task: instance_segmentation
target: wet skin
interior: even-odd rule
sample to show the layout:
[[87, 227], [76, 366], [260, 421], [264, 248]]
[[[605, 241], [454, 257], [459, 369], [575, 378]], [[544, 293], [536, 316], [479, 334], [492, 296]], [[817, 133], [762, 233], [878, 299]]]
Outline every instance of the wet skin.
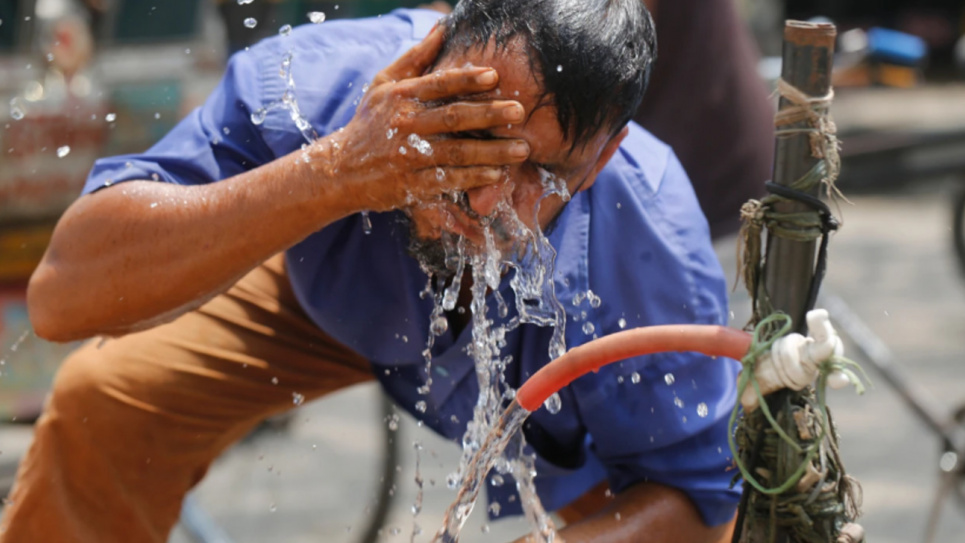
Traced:
[[589, 188], [602, 168], [616, 150], [625, 135], [625, 130], [612, 137], [610, 127], [604, 127], [585, 144], [574, 146], [567, 138], [558, 121], [552, 97], [544, 94], [538, 75], [534, 73], [523, 42], [517, 39], [499, 48], [492, 41], [486, 47], [451, 53], [440, 60], [432, 73], [438, 74], [461, 67], [482, 66], [495, 69], [499, 76], [499, 83], [493, 90], [457, 98], [453, 103], [466, 104], [518, 104], [526, 112], [522, 122], [501, 123], [490, 128], [459, 132], [459, 136], [485, 141], [502, 140], [522, 140], [528, 144], [530, 152], [525, 161], [506, 165], [499, 182], [466, 190], [458, 204], [445, 196], [405, 208], [414, 223], [416, 234], [422, 238], [437, 239], [445, 231], [463, 235], [475, 245], [483, 246], [482, 223], [492, 224], [497, 236], [513, 231], [506, 216], [507, 207], [514, 211], [524, 225], [532, 229], [537, 223], [544, 229], [566, 204], [558, 195], [551, 195], [542, 200], [545, 190], [541, 181], [541, 169], [561, 179], [572, 194]]

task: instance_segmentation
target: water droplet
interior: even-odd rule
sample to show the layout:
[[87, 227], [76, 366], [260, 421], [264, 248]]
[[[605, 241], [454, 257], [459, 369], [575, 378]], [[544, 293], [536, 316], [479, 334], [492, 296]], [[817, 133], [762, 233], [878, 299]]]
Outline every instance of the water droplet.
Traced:
[[623, 384], [625, 380], [623, 376], [621, 375], [622, 376], [618, 376], [617, 380], [618, 384]]
[[191, 50], [190, 48], [186, 48], [184, 51], [186, 55], [187, 55], [191, 54]]
[[491, 485], [494, 487], [499, 487], [503, 485], [504, 484], [504, 480], [503, 476], [497, 473], [498, 474], [494, 474], [491, 478]]
[[501, 505], [497, 502], [492, 502], [489, 506], [489, 510], [493, 516], [497, 516], [500, 514], [501, 510]]
[[301, 394], [296, 392], [292, 392], [292, 401], [295, 406], [299, 406], [303, 404], [305, 399], [304, 395]]
[[563, 69], [562, 65], [558, 65], [557, 68], [557, 72], [562, 72], [563, 70]]
[[480, 528], [482, 533], [484, 534], [488, 534], [490, 532], [490, 528], [488, 524], [483, 524]]
[[641, 377], [639, 373], [634, 371], [631, 375], [631, 381], [633, 384], [637, 384], [641, 382]]
[[625, 319], [624, 318], [620, 318], [618, 321], [618, 325], [620, 329], [624, 329], [626, 327], [627, 323]]
[[545, 400], [544, 405], [548, 412], [552, 414], [556, 414], [560, 412], [562, 406], [561, 399], [558, 393], [555, 392]]
[[404, 146], [401, 146], [398, 148], [398, 152], [403, 155], [407, 155], [407, 151]]
[[679, 408], [683, 408], [684, 404], [683, 400], [679, 397], [674, 397], [673, 403]]
[[583, 332], [588, 335], [592, 335], [595, 331], [595, 326], [590, 322], [585, 322], [582, 328]]
[[574, 296], [572, 302], [572, 303], [574, 307], [578, 306], [582, 303], [585, 298], [585, 293], [581, 292], [577, 292]]
[[65, 146], [58, 147], [58, 148], [56, 152], [58, 158], [62, 158], [66, 156], [70, 153], [71, 149], [70, 147], [65, 145]]
[[432, 320], [430, 327], [430, 332], [435, 336], [440, 336], [446, 332], [448, 328], [448, 323], [447, 319], [443, 316], [439, 316]]
[[255, 18], [249, 17], [244, 20], [244, 26], [250, 29], [254, 29], [257, 25], [257, 21]]
[[427, 409], [427, 405], [425, 401], [418, 401], [415, 405], [416, 412], [417, 411], [421, 413], [425, 413]]
[[252, 123], [257, 126], [263, 124], [266, 118], [267, 114], [267, 110], [264, 108], [260, 108], [255, 111], [251, 113], [250, 119]]
[[273, 385], [277, 385], [279, 382], [278, 378], [277, 377], [273, 377], [271, 378], [271, 382]]
[[250, 4], [254, 1], [252, 0], [237, 0], [238, 5], [245, 5]]
[[668, 373], [664, 375], [664, 380], [667, 385], [673, 385], [675, 381], [675, 377], [672, 373]]
[[318, 11], [313, 11], [308, 13], [308, 18], [312, 24], [319, 24], [325, 21], [326, 17], [324, 12]]
[[291, 35], [292, 30], [292, 26], [290, 24], [286, 24], [279, 28], [279, 34], [286, 37]]
[[[363, 233], [367, 235], [372, 234], [372, 224], [370, 216], [368, 211], [361, 211], [361, 217]], [[407, 342], [407, 339], [403, 340]]]
[[699, 417], [704, 418], [708, 416], [709, 410], [707, 404], [702, 402], [697, 405], [697, 413]]
[[621, 521], [622, 519], [622, 517], [620, 513], [618, 511], [614, 516], [617, 521]]
[[457, 472], [451, 472], [447, 477], [447, 487], [451, 490], [455, 490], [459, 485], [461, 477]]
[[623, 208], [622, 207], [622, 204], [619, 202], [616, 203], [616, 208], [619, 209]]
[[398, 130], [397, 129], [389, 128], [386, 133], [386, 137], [387, 139], [391, 139], [394, 137]]
[[587, 298], [592, 308], [599, 308], [601, 304], [601, 299], [590, 290], [587, 290]]
[[54, 57], [53, 53], [48, 53], [46, 56], [46, 60], [49, 62], [53, 62], [54, 58]]
[[105, 114], [105, 121], [108, 122], [115, 122], [116, 118], [116, 114], [112, 112]]
[[154, 117], [156, 119], [160, 119], [161, 116], [159, 112], [155, 112]]
[[435, 173], [437, 181], [442, 182], [444, 182], [445, 178], [445, 172], [442, 168], [438, 167], [437, 166]]
[[421, 154], [428, 156], [430, 156], [434, 153], [430, 143], [415, 134], [410, 134], [407, 139], [407, 143]]
[[276, 512], [277, 508], [276, 504], [275, 503], [271, 503], [269, 507], [269, 512], [272, 513]]
[[408, 343], [408, 337], [405, 335], [404, 334], [401, 338], [404, 343]]
[[223, 127], [222, 131], [225, 135], [229, 135], [230, 133], [230, 128], [226, 126], [224, 127]]
[[11, 103], [10, 112], [10, 116], [15, 120], [20, 120], [24, 118], [25, 114], [23, 110], [18, 106]]

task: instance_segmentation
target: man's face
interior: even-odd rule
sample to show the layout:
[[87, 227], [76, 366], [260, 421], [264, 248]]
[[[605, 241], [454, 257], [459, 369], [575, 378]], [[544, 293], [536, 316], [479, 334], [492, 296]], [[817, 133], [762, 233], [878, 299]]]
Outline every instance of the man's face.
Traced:
[[424, 251], [444, 235], [453, 234], [464, 236], [470, 247], [485, 247], [485, 225], [489, 224], [497, 247], [504, 250], [517, 241], [514, 235], [520, 224], [532, 230], [537, 224], [544, 229], [562, 210], [565, 201], [558, 195], [544, 197], [546, 181], [555, 175], [555, 182], [564, 184], [571, 195], [589, 187], [620, 140], [609, 137], [609, 129], [604, 128], [585, 145], [571, 146], [559, 124], [551, 96], [544, 96], [541, 85], [534, 74], [522, 40], [513, 40], [504, 48], [497, 49], [492, 42], [485, 48], [451, 53], [438, 62], [436, 70], [461, 67], [467, 65], [492, 67], [500, 76], [496, 90], [483, 94], [461, 97], [462, 101], [514, 100], [522, 104], [527, 116], [523, 123], [503, 126], [490, 130], [460, 134], [461, 137], [491, 138], [517, 138], [527, 140], [531, 153], [527, 162], [506, 167], [506, 174], [500, 183], [467, 191], [458, 202], [448, 199], [422, 203], [406, 210], [411, 219], [418, 252]]

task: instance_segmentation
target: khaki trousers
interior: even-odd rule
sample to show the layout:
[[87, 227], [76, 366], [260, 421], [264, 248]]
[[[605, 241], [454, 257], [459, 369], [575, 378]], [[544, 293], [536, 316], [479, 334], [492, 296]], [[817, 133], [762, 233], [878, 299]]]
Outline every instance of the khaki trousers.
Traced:
[[372, 378], [368, 362], [330, 338], [309, 320], [295, 299], [284, 271], [284, 260], [279, 254], [252, 271], [225, 293], [171, 323], [104, 342], [95, 338], [70, 355], [56, 376], [51, 395], [36, 428], [34, 441], [21, 465], [0, 526], [0, 543], [99, 543], [128, 542], [164, 543], [177, 520], [184, 495], [201, 480], [214, 459], [266, 417], [293, 408], [293, 392], [309, 400]]

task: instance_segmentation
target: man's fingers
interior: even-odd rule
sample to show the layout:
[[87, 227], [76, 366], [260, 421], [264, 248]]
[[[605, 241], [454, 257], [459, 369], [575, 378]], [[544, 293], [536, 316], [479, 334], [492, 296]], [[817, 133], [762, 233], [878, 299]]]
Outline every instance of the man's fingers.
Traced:
[[424, 155], [426, 161], [439, 166], [479, 166], [483, 165], [500, 166], [523, 162], [528, 158], [530, 150], [529, 146], [525, 140], [505, 139], [484, 140], [468, 139], [445, 139], [432, 142], [432, 155]]
[[446, 191], [463, 190], [496, 184], [505, 178], [506, 174], [504, 167], [494, 166], [475, 166], [473, 167], [442, 167], [428, 168], [420, 171], [419, 175], [423, 177], [424, 181], [430, 183], [434, 182], [444, 185]]
[[437, 23], [431, 32], [419, 43], [413, 47], [375, 77], [374, 83], [377, 84], [389, 81], [398, 81], [418, 76], [424, 73], [427, 68], [434, 62], [443, 44], [445, 28], [444, 23]]
[[425, 102], [481, 93], [494, 89], [498, 81], [498, 75], [496, 71], [487, 67], [470, 67], [437, 71], [420, 77], [409, 79], [400, 83], [399, 91], [405, 95], [413, 97]]
[[426, 135], [481, 130], [524, 121], [525, 111], [520, 103], [513, 101], [491, 101], [489, 102], [456, 102], [445, 105], [427, 109], [420, 112], [414, 120], [411, 127], [412, 132]]

